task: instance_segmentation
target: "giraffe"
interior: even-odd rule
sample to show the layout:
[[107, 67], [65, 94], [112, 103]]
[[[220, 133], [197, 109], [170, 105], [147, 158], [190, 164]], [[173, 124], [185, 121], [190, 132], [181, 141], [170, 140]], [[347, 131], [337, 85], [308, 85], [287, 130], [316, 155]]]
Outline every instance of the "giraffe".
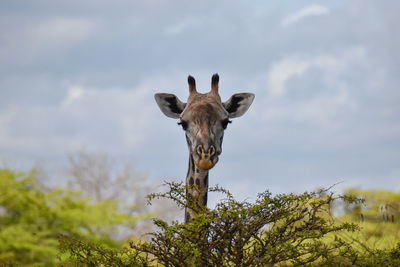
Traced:
[[[186, 193], [188, 197], [200, 206], [207, 206], [207, 198], [209, 179], [209, 170], [215, 166], [222, 151], [222, 144], [224, 131], [231, 122], [230, 118], [235, 118], [243, 115], [248, 109], [252, 103], [255, 95], [251, 93], [241, 93], [233, 94], [226, 102], [222, 102], [218, 92], [219, 85], [219, 74], [213, 74], [211, 81], [211, 91], [207, 93], [203, 94], [197, 92], [195, 79], [192, 76], [188, 75], [189, 95], [187, 103], [180, 101], [178, 97], [173, 94], [161, 93], [155, 94], [155, 99], [160, 109], [166, 116], [171, 118], [180, 119], [179, 123], [185, 132], [186, 139], [189, 152], [189, 165], [186, 180]], [[185, 208], [185, 223], [189, 222], [195, 215], [192, 210]]]

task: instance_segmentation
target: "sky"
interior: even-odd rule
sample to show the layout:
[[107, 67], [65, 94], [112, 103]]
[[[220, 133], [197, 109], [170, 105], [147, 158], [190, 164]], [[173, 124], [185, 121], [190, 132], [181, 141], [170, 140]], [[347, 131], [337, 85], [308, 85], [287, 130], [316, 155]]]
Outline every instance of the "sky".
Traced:
[[187, 75], [195, 76], [199, 92], [209, 92], [212, 73], [220, 73], [220, 96], [224, 102], [234, 93], [251, 92], [257, 96], [245, 116], [234, 119], [225, 132], [223, 151], [218, 164], [210, 172], [210, 185], [218, 184], [230, 190], [238, 197], [250, 198], [267, 189], [275, 193], [302, 192], [339, 183], [337, 190], [350, 187], [400, 190], [400, 69], [399, 2], [363, 0], [335, 1], [179, 1], [73, 0], [67, 1], [39, 0], [25, 1], [3, 0], [0, 4], [0, 160], [28, 170], [40, 162], [50, 171], [54, 183], [62, 183], [63, 176], [56, 171], [67, 164], [67, 155], [83, 148], [89, 151], [106, 153], [118, 161], [131, 163], [157, 183], [167, 180], [184, 180], [188, 164], [188, 153], [184, 133], [176, 120], [164, 116], [153, 101], [156, 92], [174, 93], [184, 102], [188, 96]]

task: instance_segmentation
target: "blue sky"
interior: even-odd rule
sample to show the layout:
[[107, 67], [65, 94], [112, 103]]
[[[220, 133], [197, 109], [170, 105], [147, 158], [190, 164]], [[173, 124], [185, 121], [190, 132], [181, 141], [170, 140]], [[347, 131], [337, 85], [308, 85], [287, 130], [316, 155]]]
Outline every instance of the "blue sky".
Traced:
[[184, 179], [186, 172], [188, 155], [184, 133], [174, 120], [166, 117], [159, 111], [153, 97], [156, 92], [172, 92], [185, 101], [188, 95], [186, 79], [189, 73], [195, 77], [200, 91], [208, 92], [212, 73], [220, 73], [220, 94], [224, 101], [234, 93], [246, 91], [255, 93], [256, 99], [247, 114], [234, 120], [225, 133], [222, 157], [210, 174], [210, 184], [219, 184], [231, 190], [236, 196], [247, 197], [269, 188], [274, 193], [310, 190], [340, 182], [338, 189], [352, 186], [400, 190], [400, 96], [399, 87], [400, 37], [398, 27], [399, 1], [203, 1], [199, 2], [177, 1], [42, 1], [2, 1], [0, 7], [0, 160], [28, 169], [41, 161], [54, 175], [54, 179], [63, 179], [54, 171], [67, 164], [67, 155], [84, 147], [88, 150], [104, 152], [122, 162], [130, 162], [157, 182], [169, 179]]

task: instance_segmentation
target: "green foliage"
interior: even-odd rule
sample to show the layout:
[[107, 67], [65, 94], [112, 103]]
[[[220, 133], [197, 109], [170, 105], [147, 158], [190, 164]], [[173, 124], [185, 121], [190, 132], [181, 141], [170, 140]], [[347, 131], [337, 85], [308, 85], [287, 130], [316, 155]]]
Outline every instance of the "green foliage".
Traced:
[[342, 236], [345, 240], [354, 241], [353, 247], [361, 249], [367, 247], [371, 249], [386, 251], [394, 248], [400, 239], [400, 215], [399, 211], [400, 203], [400, 193], [396, 192], [380, 190], [362, 190], [350, 189], [345, 192], [350, 196], [364, 199], [363, 203], [360, 203], [345, 205], [346, 214], [337, 220], [355, 220], [360, 226], [361, 230], [357, 232], [347, 234]]
[[40, 190], [35, 184], [34, 172], [28, 173], [17, 173], [4, 169], [0, 169], [0, 265], [10, 262], [14, 264], [52, 266], [63, 261], [67, 255], [61, 254], [58, 249], [58, 236], [62, 234], [85, 240], [91, 240], [109, 247], [117, 247], [119, 243], [110, 237], [118, 226], [125, 225], [132, 228], [138, 218], [118, 212], [118, 202], [108, 200], [95, 203], [79, 196], [77, 192], [59, 189], [50, 191], [46, 193]]
[[107, 248], [95, 242], [83, 242], [80, 240], [63, 235], [61, 235], [59, 239], [61, 252], [66, 253], [70, 252], [71, 258], [66, 264], [74, 266], [78, 265], [79, 266], [83, 265], [90, 266], [148, 266], [149, 259], [145, 256], [142, 256], [139, 252], [127, 248], [117, 249]]
[[[183, 224], [176, 222], [169, 224], [161, 220], [154, 220], [160, 231], [151, 234], [151, 242], [131, 242], [130, 247], [123, 250], [110, 250], [62, 237], [61, 242], [64, 250], [68, 250], [73, 255], [76, 263], [92, 266], [153, 266], [157, 265], [170, 266], [294, 266], [302, 265], [323, 266], [395, 266], [400, 264], [400, 246], [389, 249], [380, 250], [361, 245], [354, 248], [354, 241], [342, 238], [341, 234], [358, 232], [359, 228], [355, 223], [339, 223], [330, 216], [330, 209], [333, 201], [340, 199], [355, 205], [360, 199], [353, 197], [335, 197], [327, 192], [305, 193], [300, 195], [284, 194], [273, 196], [268, 192], [260, 193], [255, 203], [236, 201], [228, 191], [220, 188], [214, 188], [210, 191], [222, 192], [227, 197], [212, 210], [199, 206], [186, 197], [184, 185], [169, 182], [170, 190], [162, 194], [152, 194], [149, 199], [166, 198], [174, 200], [181, 207], [187, 206], [199, 214], [189, 223]], [[107, 261], [99, 255], [108, 255]], [[113, 256], [116, 261], [109, 261]]]
[[[325, 244], [322, 239], [326, 234], [342, 231], [353, 231], [357, 229], [357, 225], [347, 223], [335, 224], [333, 220], [327, 217], [328, 208], [335, 199], [332, 195], [328, 195], [324, 198], [319, 198], [317, 193], [305, 193], [301, 195], [287, 194], [273, 196], [268, 192], [260, 193], [255, 203], [243, 202], [236, 201], [228, 191], [220, 188], [214, 188], [210, 190], [224, 193], [227, 197], [212, 210], [196, 206], [196, 203], [189, 203], [190, 208], [199, 211], [199, 215], [189, 224], [180, 224], [176, 222], [170, 225], [160, 220], [154, 221], [162, 231], [153, 234], [152, 243], [132, 244], [132, 248], [151, 254], [161, 263], [166, 266], [178, 266], [183, 264], [213, 266], [266, 266], [276, 264], [305, 264], [315, 262], [326, 262], [340, 256], [344, 257], [348, 255], [348, 247], [340, 238]], [[164, 197], [171, 198], [178, 203], [191, 202], [186, 198], [182, 185], [171, 183], [171, 191], [165, 194], [156, 194], [151, 197]]]
[[350, 189], [345, 192], [349, 195], [360, 198], [364, 198], [365, 202], [354, 205], [347, 205], [346, 208], [347, 213], [352, 215], [360, 220], [376, 221], [380, 221], [384, 220], [388, 221], [399, 222], [400, 220], [400, 192], [394, 192], [382, 190], [364, 190]]
[[[170, 224], [162, 220], [153, 220], [159, 230], [149, 234], [150, 241], [132, 241], [124, 246], [112, 238], [117, 229], [122, 226], [133, 228], [138, 218], [119, 212], [118, 202], [114, 200], [95, 201], [82, 197], [76, 192], [60, 189], [44, 192], [35, 185], [34, 173], [16, 173], [9, 170], [0, 170], [0, 266], [143, 266], [273, 266], [400, 266], [399, 222], [384, 221], [380, 219], [382, 214], [381, 203], [388, 203], [395, 208], [399, 200], [396, 194], [386, 194], [376, 191], [352, 191], [346, 196], [335, 196], [325, 190], [314, 193], [273, 195], [267, 191], [259, 195], [254, 203], [236, 201], [228, 191], [217, 187], [209, 190], [224, 194], [225, 198], [213, 210], [201, 206], [186, 197], [185, 188], [182, 184], [168, 183], [170, 190], [164, 193], [150, 195], [150, 199], [171, 199], [181, 208], [188, 207], [197, 213], [190, 223], [184, 224], [175, 221]], [[344, 201], [347, 213], [341, 217], [331, 217], [331, 209], [338, 200]], [[360, 213], [365, 213], [365, 220], [360, 222]], [[348, 223], [355, 218], [358, 224]], [[366, 200], [361, 202], [360, 196]]]

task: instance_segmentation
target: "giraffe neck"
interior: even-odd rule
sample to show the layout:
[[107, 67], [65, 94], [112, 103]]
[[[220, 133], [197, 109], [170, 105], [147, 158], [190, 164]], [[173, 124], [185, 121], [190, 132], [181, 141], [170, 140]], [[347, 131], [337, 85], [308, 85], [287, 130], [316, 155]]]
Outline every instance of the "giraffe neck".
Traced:
[[[208, 184], [208, 170], [202, 170], [197, 167], [194, 163], [192, 155], [190, 153], [189, 158], [189, 166], [186, 179], [186, 195], [201, 206], [207, 206]], [[185, 210], [185, 223], [189, 222], [192, 217], [193, 219], [193, 211], [187, 208]], [[194, 189], [194, 185], [198, 185], [197, 186], [199, 190]]]

